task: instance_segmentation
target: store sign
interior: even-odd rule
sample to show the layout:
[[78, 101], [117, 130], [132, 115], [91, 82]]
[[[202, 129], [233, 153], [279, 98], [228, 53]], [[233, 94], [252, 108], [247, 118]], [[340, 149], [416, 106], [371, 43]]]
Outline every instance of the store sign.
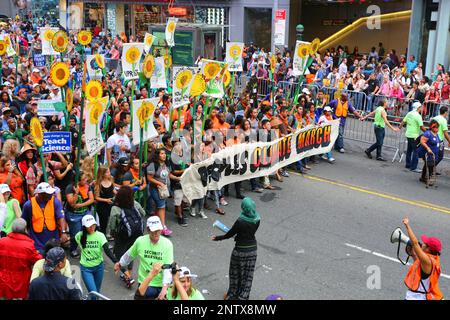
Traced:
[[187, 15], [187, 9], [183, 7], [170, 7], [169, 6], [168, 11], [170, 15], [179, 16], [183, 16]]
[[276, 10], [275, 17], [275, 21], [274, 40], [274, 44], [277, 45], [281, 45], [281, 46], [285, 45], [285, 41], [286, 21], [286, 10]]

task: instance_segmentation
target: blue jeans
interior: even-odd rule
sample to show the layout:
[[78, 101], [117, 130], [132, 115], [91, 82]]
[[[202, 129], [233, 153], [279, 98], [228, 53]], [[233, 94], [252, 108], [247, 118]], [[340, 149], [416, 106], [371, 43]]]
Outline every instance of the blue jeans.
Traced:
[[162, 289], [161, 287], [155, 287], [149, 286], [146, 291], [144, 296], [147, 298], [151, 298], [156, 299], [159, 295]]
[[339, 126], [339, 130], [338, 137], [335, 144], [335, 149], [338, 150], [343, 149], [344, 147], [344, 143], [343, 138], [345, 130], [345, 123], [344, 125], [340, 124]]
[[250, 182], [252, 191], [254, 191], [254, 190], [262, 188], [262, 187], [257, 178], [252, 178], [254, 179], [250, 179]]
[[104, 272], [104, 264], [103, 262], [97, 266], [93, 267], [86, 267], [82, 265], [80, 265], [81, 275], [88, 292], [95, 291], [95, 292], [100, 293]]
[[372, 104], [374, 96], [373, 94], [369, 94], [368, 96], [367, 94], [367, 101], [366, 110], [364, 111], [368, 112], [372, 112], [373, 111], [372, 108]]
[[377, 151], [377, 158], [381, 158], [382, 147], [383, 145], [385, 134], [385, 128], [379, 127], [375, 125], [374, 129], [376, 138], [376, 142], [366, 150], [370, 153], [376, 149]]
[[419, 159], [418, 157], [415, 139], [413, 138], [407, 138], [408, 142], [406, 154], [406, 165], [405, 167], [411, 169], [409, 170], [413, 170], [417, 169]]
[[74, 212], [68, 211], [65, 214], [66, 221], [69, 227], [70, 235], [70, 250], [71, 252], [77, 249], [77, 244], [75, 240], [75, 236], [78, 232], [82, 231], [82, 219], [85, 215], [90, 214], [92, 215], [90, 210], [89, 210], [82, 214], [75, 214]]

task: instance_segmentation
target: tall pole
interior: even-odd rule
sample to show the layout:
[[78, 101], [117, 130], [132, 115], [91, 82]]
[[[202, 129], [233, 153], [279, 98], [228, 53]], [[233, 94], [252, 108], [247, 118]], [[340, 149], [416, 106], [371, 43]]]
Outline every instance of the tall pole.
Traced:
[[271, 52], [274, 53], [275, 51], [275, 22], [276, 12], [278, 9], [278, 0], [273, 0], [272, 20], [272, 35], [271, 48]]

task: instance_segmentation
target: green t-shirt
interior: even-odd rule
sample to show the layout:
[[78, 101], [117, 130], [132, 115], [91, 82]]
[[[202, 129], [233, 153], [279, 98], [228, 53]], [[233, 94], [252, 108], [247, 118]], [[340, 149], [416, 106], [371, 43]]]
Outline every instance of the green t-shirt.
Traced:
[[18, 200], [11, 198], [6, 204], [6, 214], [3, 226], [2, 231], [8, 234], [12, 231], [12, 224], [16, 218], [16, 215], [14, 211], [13, 204], [16, 203], [20, 212], [20, 205], [18, 201]]
[[[171, 264], [174, 260], [173, 255], [173, 245], [170, 240], [162, 236], [160, 238], [156, 245], [151, 242], [149, 235], [144, 235], [136, 239], [136, 240], [129, 250], [129, 255], [133, 258], [139, 256], [140, 260], [138, 275], [138, 282], [142, 283], [153, 267], [153, 263]], [[158, 287], [162, 287], [163, 277], [163, 272], [161, 272], [156, 276], [154, 277], [149, 286]]]
[[446, 119], [446, 118], [441, 115], [434, 117], [433, 119], [437, 121], [439, 124], [439, 128], [438, 135], [441, 141], [444, 141], [445, 136], [443, 132], [448, 131], [448, 123]]
[[374, 125], [379, 126], [377, 127], [385, 128], [385, 122], [382, 116], [382, 112], [384, 109], [384, 107], [381, 107], [381, 106], [377, 108], [375, 112]]
[[[193, 289], [190, 296], [189, 295], [189, 300], [205, 300], [204, 297], [200, 291], [194, 288]], [[167, 295], [166, 296], [167, 300], [181, 300], [180, 292], [176, 294], [178, 295], [174, 298], [173, 299], [172, 292], [174, 285], [170, 287], [169, 287], [167, 291]]]
[[76, 242], [80, 246], [81, 250], [81, 254], [80, 265], [87, 267], [95, 267], [99, 265], [103, 262], [103, 245], [108, 242], [104, 234], [96, 230], [93, 234], [87, 235], [86, 247], [82, 248], [80, 243], [82, 234], [82, 232], [77, 233], [75, 237]]
[[405, 117], [403, 121], [407, 124], [405, 135], [407, 138], [411, 138], [415, 139], [420, 136], [421, 132], [421, 131], [420, 127], [423, 126], [423, 121], [421, 115], [416, 111], [410, 111]]

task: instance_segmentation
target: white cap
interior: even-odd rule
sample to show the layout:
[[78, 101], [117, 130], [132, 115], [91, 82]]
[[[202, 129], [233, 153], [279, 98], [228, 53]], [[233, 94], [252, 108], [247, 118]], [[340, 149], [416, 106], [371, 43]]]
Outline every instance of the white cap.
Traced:
[[163, 227], [159, 217], [157, 216], [152, 216], [147, 219], [147, 226], [150, 230], [152, 232], [160, 230], [163, 230]]
[[332, 110], [330, 106], [326, 106], [326, 108], [325, 106], [323, 111], [333, 112], [332, 111]]
[[84, 216], [83, 215], [82, 222], [82, 226], [86, 227], [87, 228], [91, 227], [92, 225], [96, 224], [96, 220], [95, 219], [92, 215], [88, 214]]
[[304, 93], [308, 95], [312, 94], [311, 93], [309, 89], [307, 88], [303, 88], [302, 91], [302, 93]]
[[50, 194], [50, 195], [55, 193], [56, 189], [55, 189], [52, 187], [47, 182], [43, 182], [39, 184], [35, 190], [35, 194], [44, 193]]
[[41, 71], [37, 68], [33, 68], [32, 72], [39, 72]]
[[8, 184], [0, 184], [0, 191], [2, 194], [7, 192], [11, 192], [10, 188], [9, 188]]
[[414, 102], [412, 106], [412, 110], [415, 111], [422, 106], [420, 102], [419, 101], [415, 101], [417, 102]]
[[198, 276], [194, 274], [191, 274], [190, 269], [189, 269], [186, 267], [181, 267], [179, 272], [179, 276], [180, 280], [182, 278], [188, 277], [192, 278], [196, 278]]
[[11, 83], [9, 81], [5, 81], [3, 84], [6, 86], [11, 86]]

